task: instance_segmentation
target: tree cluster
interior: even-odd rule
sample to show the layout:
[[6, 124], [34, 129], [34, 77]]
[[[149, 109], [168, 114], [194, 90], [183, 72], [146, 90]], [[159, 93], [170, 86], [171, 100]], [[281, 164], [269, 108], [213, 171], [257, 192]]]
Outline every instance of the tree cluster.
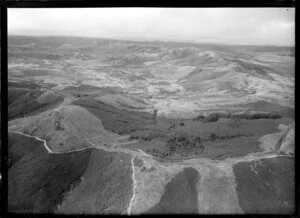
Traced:
[[175, 136], [168, 139], [166, 144], [169, 149], [169, 152], [172, 154], [176, 152], [183, 156], [185, 156], [193, 154], [197, 152], [197, 153], [201, 153], [204, 151], [204, 147], [202, 141], [200, 137], [190, 136], [182, 134], [178, 134], [180, 135], [175, 135]]
[[249, 113], [245, 112], [247, 113], [230, 114], [232, 113], [212, 113], [205, 116], [203, 115], [199, 115], [193, 120], [201, 120], [201, 121], [206, 123], [209, 122], [215, 122], [219, 120], [220, 118], [224, 118], [229, 119], [229, 118], [234, 119], [272, 119], [278, 119], [282, 117], [282, 115], [278, 113], [272, 112], [261, 112]]
[[154, 156], [161, 157], [161, 158], [170, 157], [175, 153], [176, 153], [182, 156], [186, 156], [194, 154], [198, 154], [203, 153], [204, 149], [204, 147], [201, 138], [197, 136], [198, 137], [186, 135], [182, 133], [178, 133], [176, 134], [168, 137], [166, 143], [165, 150], [163, 151], [156, 149], [149, 150]]

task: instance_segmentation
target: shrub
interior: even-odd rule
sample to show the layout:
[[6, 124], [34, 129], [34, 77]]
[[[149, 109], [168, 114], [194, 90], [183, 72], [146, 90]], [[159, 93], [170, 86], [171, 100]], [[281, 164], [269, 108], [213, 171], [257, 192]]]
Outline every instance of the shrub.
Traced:
[[166, 144], [168, 151], [169, 149], [170, 156], [175, 152], [181, 155], [185, 155], [183, 156], [189, 155], [196, 152], [197, 150], [198, 154], [203, 152], [204, 148], [200, 137], [197, 137], [191, 136], [185, 133], [178, 133], [175, 135], [171, 135], [167, 141], [167, 144]]
[[165, 136], [164, 132], [163, 131], [153, 130], [148, 130], [146, 131], [141, 131], [135, 132], [131, 135], [130, 136], [129, 138], [130, 140], [135, 139], [139, 139], [147, 141], [150, 141], [156, 138], [161, 138]]
[[200, 137], [196, 137], [194, 140], [196, 141], [194, 142], [200, 143], [201, 142], [201, 138]]
[[249, 112], [243, 113], [232, 114], [230, 113], [212, 113], [206, 116], [201, 115], [197, 116], [194, 120], [201, 120], [206, 123], [209, 122], [215, 122], [219, 120], [219, 118], [223, 118], [230, 119], [228, 118], [241, 119], [278, 119], [282, 117], [292, 117], [294, 116], [293, 112], [289, 112], [291, 111], [283, 113], [269, 112], [265, 112], [247, 113]]
[[220, 116], [220, 115], [216, 113], [213, 113], [208, 115], [204, 118], [204, 122], [215, 122], [219, 120]]
[[232, 118], [249, 119], [277, 119], [281, 118], [281, 115], [274, 112], [269, 113], [265, 113], [257, 112], [258, 113], [253, 113], [249, 114], [249, 113], [238, 114], [234, 114], [231, 116]]
[[173, 129], [174, 127], [175, 129], [175, 124], [173, 124], [169, 126], [168, 129], [169, 130]]
[[157, 114], [158, 110], [156, 109], [155, 109], [153, 111], [153, 119], [155, 122], [157, 118]]
[[56, 123], [55, 124], [55, 130], [62, 131], [60, 130], [65, 130], [65, 128], [61, 125], [62, 124], [58, 122]]
[[186, 136], [181, 136], [183, 135], [177, 137], [177, 142], [182, 142], [187, 140]]
[[271, 120], [272, 119], [278, 119], [282, 117], [280, 114], [272, 113], [269, 114]]
[[204, 119], [204, 116], [203, 115], [199, 115], [194, 119], [196, 120], [200, 120]]
[[185, 124], [182, 122], [180, 122], [180, 126], [184, 126]]
[[215, 140], [217, 139], [217, 135], [215, 133], [211, 133], [209, 136], [210, 139]]
[[129, 140], [138, 139], [139, 139], [139, 136], [131, 135], [130, 134]]

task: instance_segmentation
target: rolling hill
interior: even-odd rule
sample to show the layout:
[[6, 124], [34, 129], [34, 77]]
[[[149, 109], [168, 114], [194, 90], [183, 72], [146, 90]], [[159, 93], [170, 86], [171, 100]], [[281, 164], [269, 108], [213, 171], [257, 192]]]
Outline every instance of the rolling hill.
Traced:
[[243, 214], [292, 214], [295, 210], [295, 170], [294, 166], [295, 136], [295, 110], [294, 106], [295, 66], [294, 47], [235, 46], [153, 41], [149, 42], [73, 37], [40, 37], [8, 36], [8, 80], [9, 131], [8, 210], [13, 213], [102, 214]]

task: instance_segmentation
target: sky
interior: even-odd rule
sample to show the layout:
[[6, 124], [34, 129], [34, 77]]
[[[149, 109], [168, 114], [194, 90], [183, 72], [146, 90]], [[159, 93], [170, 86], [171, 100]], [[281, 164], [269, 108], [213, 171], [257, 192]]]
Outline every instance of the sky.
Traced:
[[20, 35], [47, 36], [52, 35], [94, 37], [134, 40], [153, 40], [186, 41], [204, 43], [229, 44], [262, 45], [294, 46], [295, 42], [295, 8], [46, 8], [32, 9], [8, 8], [8, 35]]

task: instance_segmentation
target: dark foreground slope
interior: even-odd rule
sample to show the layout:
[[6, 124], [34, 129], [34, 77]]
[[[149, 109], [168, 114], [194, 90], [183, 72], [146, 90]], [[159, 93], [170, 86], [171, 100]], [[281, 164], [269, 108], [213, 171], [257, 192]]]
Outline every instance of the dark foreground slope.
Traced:
[[[68, 202], [67, 206], [71, 208], [75, 207], [74, 211], [78, 213], [88, 212], [89, 213], [103, 213], [107, 207], [113, 208], [107, 212], [116, 213], [120, 213], [126, 210], [132, 192], [131, 175], [130, 156], [116, 153], [112, 153], [97, 149], [88, 149], [76, 152], [60, 154], [54, 154], [48, 153], [41, 142], [29, 137], [16, 134], [9, 134], [9, 155], [11, 162], [8, 174], [8, 210], [11, 212], [40, 212], [44, 213], [51, 212], [68, 212], [68, 210], [57, 210], [59, 205], [72, 194], [73, 189], [77, 191], [75, 196], [72, 196], [76, 204], [72, 202]], [[89, 202], [89, 205], [84, 203]]]
[[294, 159], [291, 157], [277, 157], [270, 159], [262, 159], [258, 161], [250, 162], [242, 162], [234, 165], [233, 169], [235, 174], [237, 185], [237, 191], [239, 199], [239, 203], [244, 212], [248, 214], [290, 214], [294, 212], [295, 185], [294, 180], [295, 176]]
[[129, 155], [121, 153], [103, 151], [98, 149], [91, 153], [88, 166], [82, 176], [82, 181], [69, 195], [60, 207], [58, 211], [59, 213], [74, 214], [79, 214], [83, 213], [92, 214], [122, 214], [126, 213], [133, 191], [131, 164], [131, 160]]
[[8, 210], [15, 212], [54, 212], [57, 204], [62, 200], [64, 193], [70, 189], [72, 185], [79, 181], [80, 177], [84, 172], [87, 167], [89, 158], [91, 154], [91, 150], [86, 150], [80, 153], [60, 154], [49, 154], [40, 141], [20, 135], [14, 134], [10, 134], [8, 143], [9, 149], [9, 158], [11, 158], [11, 166], [8, 173]]
[[195, 169], [191, 168], [187, 168], [175, 176], [170, 183], [166, 184], [165, 191], [159, 203], [146, 212], [150, 214], [198, 214], [197, 198], [198, 194], [196, 189], [196, 185], [199, 180], [199, 174]]

